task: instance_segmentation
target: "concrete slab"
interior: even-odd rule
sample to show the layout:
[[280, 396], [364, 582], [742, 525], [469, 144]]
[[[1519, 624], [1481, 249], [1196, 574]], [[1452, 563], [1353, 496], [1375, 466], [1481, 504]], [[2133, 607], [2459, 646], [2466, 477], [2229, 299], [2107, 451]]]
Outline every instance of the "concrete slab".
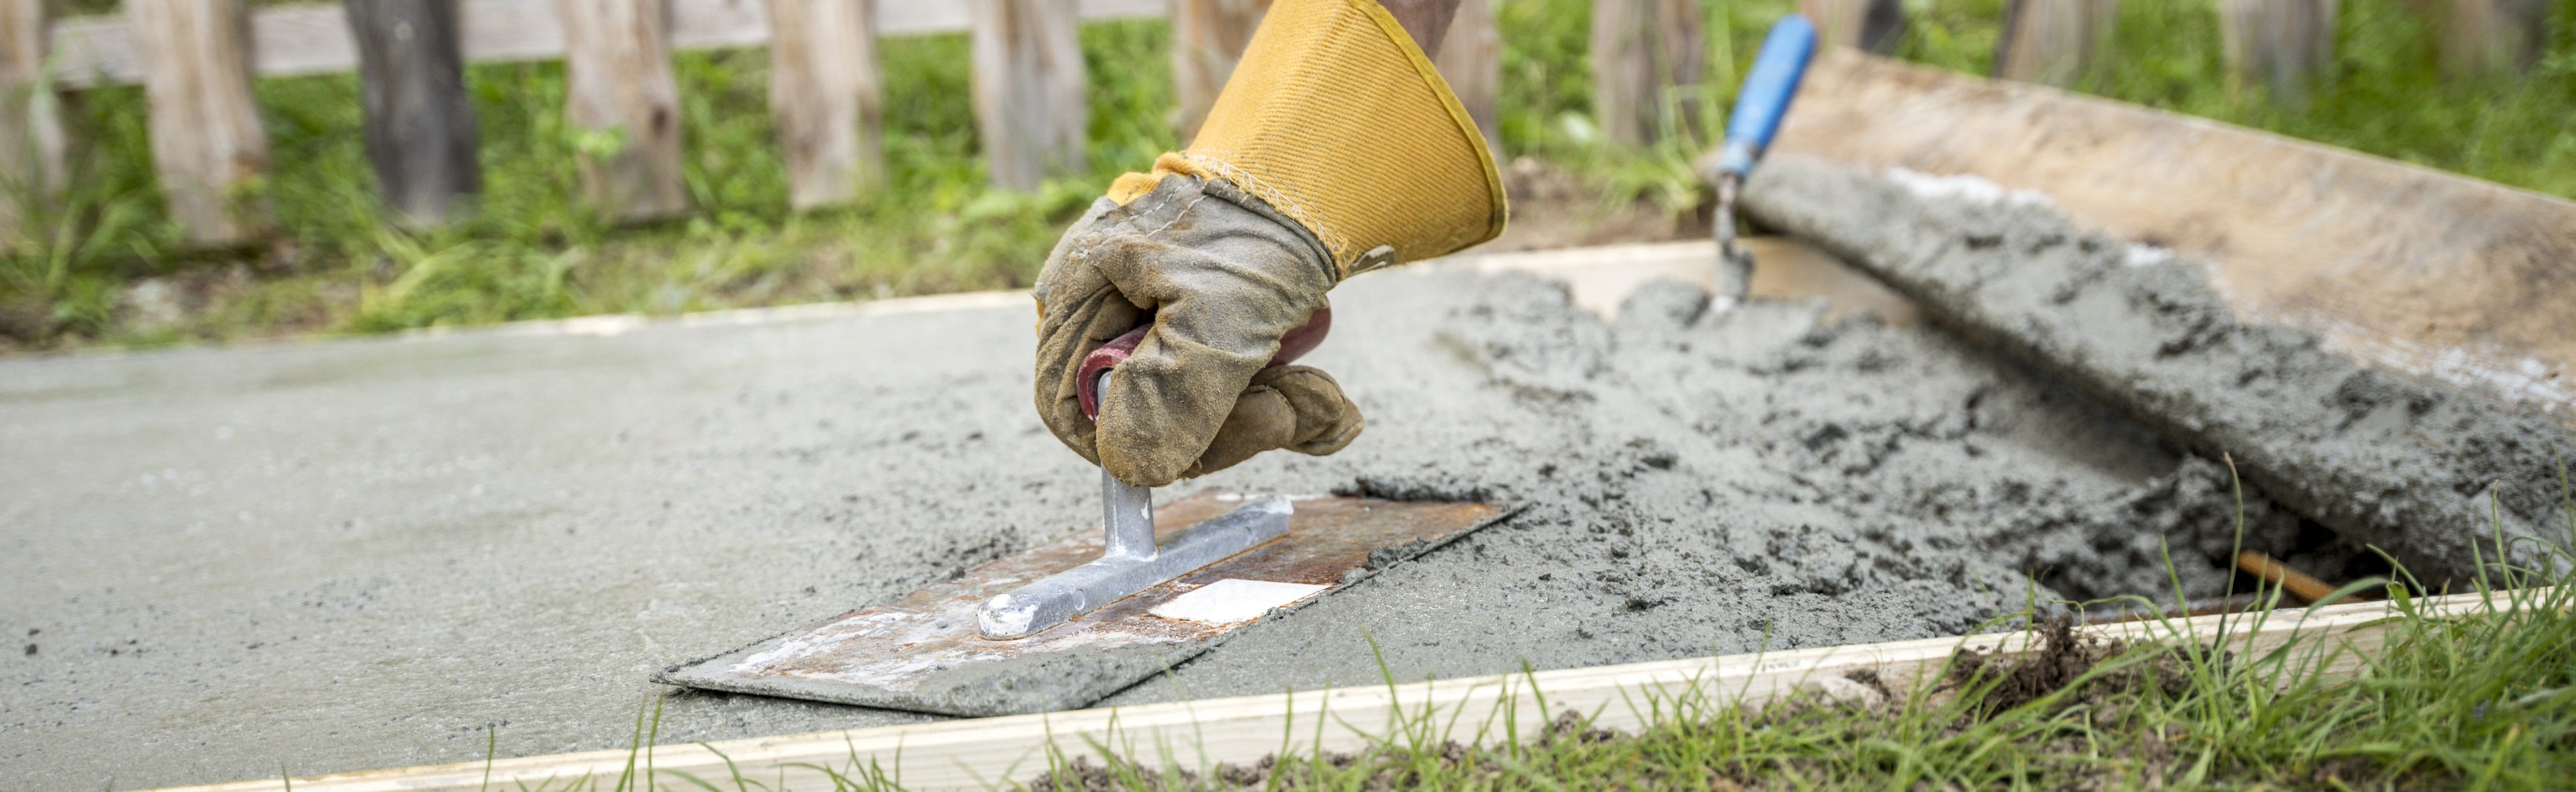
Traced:
[[[650, 673], [908, 591], [1019, 549], [1094, 528], [1096, 474], [1042, 429], [1029, 406], [1030, 308], [1007, 295], [935, 312], [816, 310], [792, 321], [586, 322], [423, 337], [0, 361], [0, 688], [0, 788], [123, 788], [481, 759], [490, 727], [504, 756], [621, 746], [657, 694]], [[1429, 267], [1360, 277], [1336, 292], [1337, 333], [1307, 361], [1334, 373], [1369, 414], [1368, 434], [1332, 458], [1272, 455], [1196, 483], [1224, 489], [1497, 499], [1531, 504], [1522, 515], [1254, 630], [1112, 703], [1441, 677], [1960, 633], [2032, 601], [2162, 587], [2159, 542], [2185, 556], [2235, 515], [2223, 475], [2075, 395], [1927, 329], [1828, 317], [1820, 302], [1769, 302], [1712, 312], [1685, 287], [1649, 285], [1605, 324], [1557, 285]], [[921, 715], [693, 692], [661, 699], [661, 739], [697, 740], [905, 722]], [[2257, 498], [2252, 518], [2261, 532], [2285, 519]], [[2222, 573], [2186, 568], [2195, 589]]]

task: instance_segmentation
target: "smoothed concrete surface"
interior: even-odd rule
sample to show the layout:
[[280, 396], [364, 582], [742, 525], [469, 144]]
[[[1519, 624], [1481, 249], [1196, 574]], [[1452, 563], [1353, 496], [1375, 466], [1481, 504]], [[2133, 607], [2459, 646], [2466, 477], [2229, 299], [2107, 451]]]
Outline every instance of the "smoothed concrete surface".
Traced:
[[[624, 746], [659, 667], [733, 648], [1076, 531], [1095, 530], [1097, 474], [1043, 430], [1028, 403], [1029, 307], [1013, 304], [903, 315], [856, 314], [733, 326], [642, 325], [608, 337], [504, 332], [0, 362], [0, 632], [0, 788], [131, 788], [482, 759], [490, 724], [505, 757]], [[1273, 454], [1181, 488], [1507, 499], [1532, 505], [1522, 516], [1395, 569], [1111, 699], [1111, 703], [1379, 683], [1371, 637], [1401, 680], [1907, 638], [1966, 631], [2029, 600], [2161, 587], [2155, 547], [2170, 538], [2182, 557], [2235, 514], [2223, 478], [2097, 406], [1929, 329], [1827, 319], [1821, 304], [1771, 301], [1719, 312], [1679, 285], [1648, 286], [1608, 325], [1536, 279], [1421, 270], [1358, 278], [1338, 291], [1335, 336], [1307, 360], [1335, 374], [1370, 417], [1366, 435], [1332, 458]], [[922, 716], [740, 696], [682, 692], [661, 701], [665, 742], [890, 724]], [[2258, 528], [2286, 520], [2256, 499]], [[2192, 566], [2193, 588], [2222, 578]]]

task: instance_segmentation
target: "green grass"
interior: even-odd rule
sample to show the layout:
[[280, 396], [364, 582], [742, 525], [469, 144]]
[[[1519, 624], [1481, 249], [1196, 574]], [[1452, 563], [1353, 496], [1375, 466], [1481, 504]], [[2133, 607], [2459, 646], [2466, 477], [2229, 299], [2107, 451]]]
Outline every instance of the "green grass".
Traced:
[[[766, 53], [753, 49], [679, 56], [690, 215], [641, 228], [603, 225], [581, 203], [570, 160], [584, 141], [564, 124], [559, 64], [478, 64], [468, 75], [480, 114], [486, 193], [474, 220], [426, 235], [387, 230], [362, 150], [354, 75], [262, 80], [257, 91], [270, 133], [274, 171], [255, 191], [276, 207], [275, 237], [245, 250], [186, 251], [162, 214], [150, 167], [138, 87], [82, 92], [70, 121], [87, 148], [75, 161], [74, 189], [18, 231], [37, 242], [0, 257], [0, 348], [162, 343], [308, 332], [363, 332], [610, 312], [655, 313], [1027, 285], [1057, 233], [1113, 177], [1180, 143], [1168, 128], [1167, 25], [1137, 20], [1085, 26], [1094, 105], [1088, 163], [1029, 194], [986, 188], [974, 138], [962, 35], [885, 41], [888, 184], [861, 206], [801, 216], [789, 210], [765, 94]], [[2346, 2], [2334, 78], [2304, 110], [2285, 109], [2222, 75], [2215, 15], [2207, 3], [2124, 3], [2116, 60], [2086, 79], [2085, 90], [2404, 159], [2554, 194], [2576, 195], [2576, 26], [2557, 24], [2542, 64], [2525, 80], [2467, 84], [2438, 77], [2430, 29], [2407, 14], [2408, 0]], [[1690, 213], [1706, 200], [1688, 166], [1707, 141], [1685, 130], [1642, 152], [1603, 147], [1588, 116], [1587, 4], [1581, 0], [1497, 0], [1506, 43], [1500, 132], [1506, 151], [1579, 173], [1600, 206]], [[1988, 65], [2003, 0], [1918, 0], [1901, 57], [1974, 73]], [[1708, 81], [1674, 97], [1699, 99], [1698, 129], [1716, 129], [1737, 72], [1788, 0], [1702, 1], [1711, 29]], [[175, 319], [139, 309], [128, 291], [151, 278], [172, 288]], [[2559, 20], [2576, 19], [2576, 0], [2561, 0]], [[109, 11], [108, 0], [86, 0], [80, 11]]]

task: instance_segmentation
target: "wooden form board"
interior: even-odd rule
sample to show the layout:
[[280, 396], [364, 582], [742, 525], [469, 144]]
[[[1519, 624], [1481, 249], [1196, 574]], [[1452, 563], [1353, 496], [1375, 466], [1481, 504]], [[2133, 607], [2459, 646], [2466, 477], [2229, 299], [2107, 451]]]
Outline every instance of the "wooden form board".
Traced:
[[[252, 14], [252, 37], [258, 44], [253, 67], [261, 76], [284, 76], [352, 71], [359, 59], [343, 8], [335, 2], [266, 7]], [[558, 59], [565, 53], [565, 37], [553, 0], [465, 0], [461, 4], [464, 55], [468, 61], [522, 61]], [[141, 82], [143, 71], [135, 30], [123, 17], [94, 17], [62, 21], [51, 29], [59, 84], [66, 88]], [[671, 42], [674, 49], [686, 50], [763, 45], [771, 38], [765, 0], [671, 0]], [[966, 4], [955, 0], [911, 0], [878, 3], [877, 31], [892, 36], [966, 32], [971, 22]], [[1162, 16], [1166, 0], [1080, 0], [1075, 4], [1082, 19], [1095, 20]]]
[[2576, 238], [2576, 202], [2241, 127], [2028, 85], [1905, 65], [1844, 50], [1818, 54], [1774, 151], [1873, 168], [1899, 167], [1934, 175], [1974, 175], [2009, 189], [2042, 193], [2078, 222], [2200, 262], [2238, 315], [2319, 333], [2329, 347], [2385, 367], [2473, 386], [2576, 418]]
[[[1633, 731], [1650, 722], [1652, 704], [1756, 705], [1805, 690], [1844, 697], [1856, 693], [1844, 675], [1868, 669], [1899, 690], [1942, 669], [1964, 647], [2016, 658], [2037, 648], [2034, 634], [2009, 633], [1699, 658], [1358, 688], [1176, 702], [656, 747], [650, 760], [665, 784], [688, 785], [671, 772], [724, 780], [736, 772], [780, 790], [835, 790], [826, 771], [871, 764], [913, 790], [987, 789], [1025, 781], [1045, 770], [1049, 745], [1066, 757], [1095, 756], [1095, 742], [1150, 766], [1209, 767], [1222, 762], [1249, 762], [1270, 754], [1358, 750], [1413, 723], [1433, 724], [1432, 740], [1499, 741], [1507, 718], [1524, 737], [1534, 737], [1556, 713], [1571, 709], [1591, 715], [1600, 727]], [[2299, 641], [2293, 656], [2330, 674], [2349, 673], [2384, 645], [2393, 631], [2387, 603], [2356, 603], [2273, 613], [2259, 620], [2244, 614], [2082, 628], [2084, 634], [2128, 640], [2220, 642], [2247, 658]], [[462, 792], [554, 786], [585, 776], [604, 789], [642, 757], [613, 750], [296, 778], [292, 788], [312, 792]], [[2420, 610], [2439, 619], [2481, 611], [2480, 594], [2421, 600]], [[262, 792], [284, 788], [279, 779], [187, 788], [180, 792]]]

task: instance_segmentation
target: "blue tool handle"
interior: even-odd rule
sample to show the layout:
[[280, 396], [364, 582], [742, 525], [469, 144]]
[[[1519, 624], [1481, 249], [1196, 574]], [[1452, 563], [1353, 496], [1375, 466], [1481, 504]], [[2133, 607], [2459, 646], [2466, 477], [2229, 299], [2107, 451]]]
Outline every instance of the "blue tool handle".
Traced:
[[1719, 173], [1747, 177], [1772, 140], [1798, 88], [1816, 46], [1817, 32], [1811, 21], [1793, 13], [1780, 19], [1771, 29], [1743, 83], [1729, 118], [1719, 164]]

